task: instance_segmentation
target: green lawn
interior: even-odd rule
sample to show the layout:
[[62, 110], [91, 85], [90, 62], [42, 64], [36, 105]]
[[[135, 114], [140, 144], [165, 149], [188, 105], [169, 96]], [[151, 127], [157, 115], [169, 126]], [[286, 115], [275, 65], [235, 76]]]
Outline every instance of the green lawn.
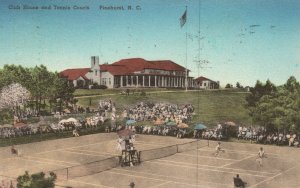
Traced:
[[146, 92], [146, 96], [142, 96], [139, 94], [131, 95], [127, 96], [118, 94], [119, 95], [103, 96], [97, 96], [85, 98], [79, 98], [78, 104], [85, 107], [89, 106], [91, 99], [91, 108], [95, 108], [97, 104], [100, 99], [106, 99], [110, 98], [114, 102], [116, 103], [117, 111], [119, 112], [125, 108], [128, 108], [129, 106], [133, 106], [139, 102], [143, 101], [158, 102], [166, 102], [180, 105], [189, 104], [194, 104], [196, 116], [193, 119], [192, 125], [197, 122], [201, 122], [209, 126], [215, 126], [218, 122], [229, 121], [233, 121], [239, 123], [250, 125], [251, 123], [251, 118], [249, 117], [247, 109], [244, 108], [245, 102], [245, 98], [248, 93], [241, 92], [221, 91], [223, 90], [213, 91], [190, 91], [186, 92], [179, 90], [176, 92], [160, 93], [156, 93]]

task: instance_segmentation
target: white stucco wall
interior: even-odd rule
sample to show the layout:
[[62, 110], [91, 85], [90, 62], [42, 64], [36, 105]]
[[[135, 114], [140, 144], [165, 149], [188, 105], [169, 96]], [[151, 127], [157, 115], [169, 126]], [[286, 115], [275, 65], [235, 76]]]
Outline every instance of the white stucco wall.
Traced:
[[73, 80], [73, 84], [75, 88], [77, 85], [77, 81], [81, 80], [84, 81], [85, 84], [85, 79], [80, 76], [80, 77], [75, 80]]
[[108, 72], [102, 72], [101, 75], [101, 81], [100, 85], [105, 85], [109, 88], [113, 88], [114, 84], [114, 76]]

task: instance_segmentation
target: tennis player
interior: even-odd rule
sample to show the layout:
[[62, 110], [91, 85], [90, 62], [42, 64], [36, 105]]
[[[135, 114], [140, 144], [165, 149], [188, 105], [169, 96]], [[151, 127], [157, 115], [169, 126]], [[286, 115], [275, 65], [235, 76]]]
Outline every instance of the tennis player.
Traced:
[[225, 152], [225, 150], [221, 148], [220, 144], [221, 146], [221, 142], [218, 142], [218, 143], [215, 149], [215, 155], [214, 153], [215, 157], [218, 156], [221, 151], [224, 152]]
[[258, 155], [256, 159], [256, 160], [260, 167], [264, 166], [263, 165], [263, 158], [266, 158], [265, 152], [264, 151], [262, 147], [261, 147], [258, 153]]

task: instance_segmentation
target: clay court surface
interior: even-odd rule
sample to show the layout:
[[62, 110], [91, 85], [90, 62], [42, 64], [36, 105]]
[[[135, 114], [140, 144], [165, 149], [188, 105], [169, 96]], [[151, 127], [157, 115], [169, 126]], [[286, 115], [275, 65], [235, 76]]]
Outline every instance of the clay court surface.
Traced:
[[[300, 178], [299, 159], [300, 149], [296, 148], [272, 146], [263, 146], [267, 155], [263, 162], [263, 167], [259, 167], [255, 161], [258, 150], [261, 145], [255, 144], [247, 144], [228, 142], [222, 142], [222, 146], [226, 151], [215, 158], [214, 153], [214, 149], [217, 143], [213, 141], [200, 140], [197, 144], [198, 148], [166, 157], [158, 159], [142, 162], [139, 166], [131, 167], [119, 167], [111, 169], [107, 171], [86, 176], [57, 181], [57, 187], [69, 186], [74, 187], [117, 187], [124, 188], [129, 187], [130, 182], [134, 182], [136, 188], [152, 187], [167, 188], [206, 187], [216, 188], [233, 187], [233, 178], [237, 173], [247, 183], [246, 187], [273, 188], [281, 187], [285, 188], [292, 187], [300, 187]], [[1, 148], [0, 153], [1, 157], [0, 162], [0, 180], [12, 180], [22, 174], [27, 170], [31, 173], [42, 171], [45, 172], [69, 167], [108, 158], [113, 156], [120, 155], [116, 150], [116, 141], [117, 137], [115, 133], [103, 134], [104, 133], [72, 138], [55, 140], [16, 146], [22, 153], [21, 157], [11, 156], [9, 147]], [[145, 150], [190, 142], [194, 139], [177, 139], [172, 137], [137, 135], [135, 146], [137, 150]]]

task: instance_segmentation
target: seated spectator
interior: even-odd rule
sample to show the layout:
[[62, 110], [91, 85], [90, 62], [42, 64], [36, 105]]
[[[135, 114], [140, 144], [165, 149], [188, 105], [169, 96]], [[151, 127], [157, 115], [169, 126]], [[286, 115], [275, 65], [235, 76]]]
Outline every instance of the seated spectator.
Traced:
[[239, 176], [239, 174], [237, 174], [237, 176], [233, 178], [234, 180], [234, 184], [235, 188], [244, 188], [246, 183], [244, 182], [243, 181]]
[[74, 128], [73, 132], [73, 136], [78, 137], [79, 137], [79, 134], [76, 128], [75, 130]]

